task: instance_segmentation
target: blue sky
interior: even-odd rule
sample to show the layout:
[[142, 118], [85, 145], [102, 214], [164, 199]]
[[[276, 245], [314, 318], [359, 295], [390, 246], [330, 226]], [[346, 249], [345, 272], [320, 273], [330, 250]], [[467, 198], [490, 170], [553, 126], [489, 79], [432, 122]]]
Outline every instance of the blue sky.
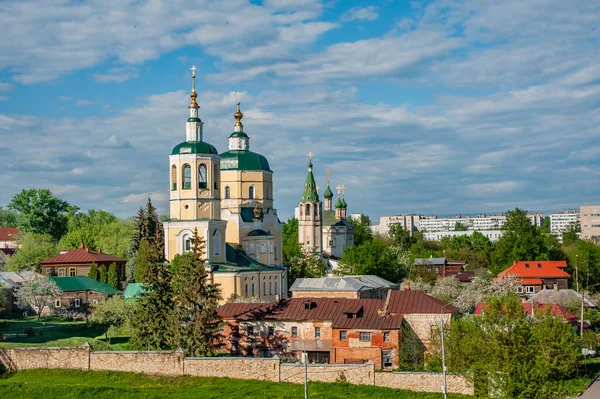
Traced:
[[206, 139], [224, 153], [234, 122], [235, 92], [241, 91], [245, 130], [251, 137], [251, 149], [267, 156], [275, 175], [275, 204], [283, 221], [292, 215], [302, 190], [309, 150], [314, 154], [315, 174], [323, 188], [325, 167], [331, 168], [333, 185], [346, 184], [349, 212], [362, 212], [372, 216], [417, 212], [427, 214], [498, 212], [518, 206], [533, 211], [552, 211], [600, 202], [600, 31], [600, 3], [591, 1], [511, 0], [499, 1], [339, 1], [287, 0], [245, 1], [113, 0], [83, 1], [49, 0], [43, 2], [7, 1], [0, 2], [0, 156], [3, 171], [0, 177], [0, 206], [23, 188], [51, 188], [56, 195], [84, 209], [105, 209], [123, 217], [133, 215], [149, 195], [164, 213], [168, 206], [168, 153], [183, 139], [192, 64], [198, 68], [198, 93]]

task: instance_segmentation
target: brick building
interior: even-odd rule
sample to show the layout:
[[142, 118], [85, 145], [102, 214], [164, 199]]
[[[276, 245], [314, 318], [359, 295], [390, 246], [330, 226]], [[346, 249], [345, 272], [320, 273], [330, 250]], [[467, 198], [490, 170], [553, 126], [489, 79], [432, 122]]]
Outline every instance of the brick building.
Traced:
[[107, 270], [112, 263], [116, 263], [120, 281], [126, 280], [125, 270], [126, 260], [111, 255], [105, 254], [99, 249], [97, 251], [81, 246], [77, 249], [73, 250], [61, 250], [59, 255], [49, 259], [44, 260], [40, 262], [42, 274], [46, 276], [71, 277], [78, 276], [87, 276], [92, 264], [96, 264], [96, 267], [105, 266]]

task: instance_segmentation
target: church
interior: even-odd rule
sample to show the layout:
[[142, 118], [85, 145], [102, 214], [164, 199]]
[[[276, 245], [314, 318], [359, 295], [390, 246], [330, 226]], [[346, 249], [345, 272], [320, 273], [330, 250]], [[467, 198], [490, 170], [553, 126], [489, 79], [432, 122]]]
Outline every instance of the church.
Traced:
[[194, 233], [203, 240], [207, 269], [215, 283], [221, 286], [222, 302], [235, 298], [253, 298], [263, 301], [273, 301], [287, 296], [287, 270], [282, 263], [282, 226], [273, 203], [273, 173], [266, 158], [260, 154], [250, 151], [250, 137], [244, 132], [239, 97], [234, 117], [236, 121], [232, 132], [228, 139], [228, 151], [220, 154], [214, 146], [205, 140], [202, 121], [199, 116], [199, 108], [195, 86], [195, 69], [193, 66], [189, 111], [189, 117], [185, 125], [185, 140], [174, 147], [169, 157], [170, 182], [169, 187], [169, 219], [163, 223], [165, 234], [165, 258], [171, 262], [175, 256], [191, 250]]
[[328, 268], [334, 269], [337, 264], [336, 260], [341, 258], [344, 248], [354, 244], [354, 226], [346, 219], [347, 204], [344, 198], [345, 194], [345, 188], [342, 184], [336, 187], [338, 196], [333, 209], [333, 193], [330, 188], [331, 180], [331, 170], [326, 168], [326, 187], [324, 196], [324, 205], [320, 200], [317, 186], [313, 173], [312, 154], [309, 153], [308, 171], [303, 190], [302, 196], [297, 209], [298, 227], [298, 238], [300, 246], [305, 253], [319, 255], [329, 260]]

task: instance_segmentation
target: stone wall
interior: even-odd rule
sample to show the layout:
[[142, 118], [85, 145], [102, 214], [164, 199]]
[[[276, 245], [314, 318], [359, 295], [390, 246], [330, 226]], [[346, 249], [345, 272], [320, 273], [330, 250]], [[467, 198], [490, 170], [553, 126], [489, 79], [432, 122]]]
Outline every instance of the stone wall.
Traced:
[[[347, 382], [354, 384], [374, 385], [375, 369], [373, 362], [368, 362], [364, 364], [352, 365], [326, 364], [309, 364], [307, 368], [308, 380], [310, 381], [333, 382], [344, 377]], [[282, 363], [280, 366], [280, 382], [303, 383], [304, 379], [304, 365], [300, 363]]]
[[[388, 372], [377, 372], [375, 379], [376, 386], [400, 389], [406, 389], [421, 392], [441, 392], [443, 384], [443, 375], [439, 373]], [[473, 385], [464, 377], [457, 375], [447, 375], [447, 392], [474, 395], [474, 390]]]
[[99, 370], [120, 371], [164, 375], [182, 375], [184, 370], [184, 357], [182, 351], [170, 352], [144, 352], [109, 351], [105, 352], [90, 352], [90, 370]]
[[[0, 370], [12, 370], [43, 368], [121, 371], [173, 376], [186, 375], [204, 377], [225, 377], [241, 379], [251, 379], [278, 382], [302, 383], [304, 378], [304, 365], [299, 363], [284, 363], [276, 356], [272, 358], [235, 358], [221, 357], [199, 358], [185, 358], [181, 350], [174, 352], [91, 352], [88, 344], [75, 348], [24, 348], [8, 349], [0, 348]], [[375, 372], [375, 366], [372, 361], [362, 364], [309, 364], [307, 368], [309, 381], [334, 382], [341, 379], [353, 384], [361, 384], [425, 392], [441, 392], [442, 374], [432, 373]], [[448, 391], [454, 393], [473, 394], [474, 390], [472, 385], [466, 378], [456, 375], [447, 375]]]
[[280, 361], [278, 357], [270, 358], [246, 358], [242, 357], [228, 358], [211, 357], [207, 358], [185, 358], [184, 367], [184, 375], [204, 377], [225, 377], [241, 379], [250, 379], [270, 381], [279, 381], [280, 366]]

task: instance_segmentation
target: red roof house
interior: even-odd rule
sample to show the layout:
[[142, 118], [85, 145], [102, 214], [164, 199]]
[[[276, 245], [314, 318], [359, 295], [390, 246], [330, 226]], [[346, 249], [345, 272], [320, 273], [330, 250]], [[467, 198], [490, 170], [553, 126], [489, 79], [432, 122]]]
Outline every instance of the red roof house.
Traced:
[[18, 235], [19, 237], [19, 232], [17, 228], [8, 227], [0, 228], [0, 251], [4, 252], [5, 254], [10, 255], [14, 252], [15, 249], [19, 247], [17, 241]]
[[43, 275], [50, 276], [66, 277], [71, 276], [87, 276], [90, 268], [92, 264], [96, 264], [97, 267], [104, 266], [108, 269], [111, 263], [116, 263], [120, 280], [125, 280], [125, 268], [126, 260], [110, 255], [102, 253], [100, 249], [96, 251], [88, 248], [84, 248], [82, 244], [78, 249], [72, 250], [61, 250], [60, 255], [41, 261], [40, 263]]
[[571, 275], [563, 270], [568, 266], [565, 260], [559, 261], [524, 261], [514, 262], [513, 265], [498, 274], [498, 278], [510, 276], [516, 276], [521, 277], [521, 287], [518, 288], [517, 293], [529, 296], [538, 292], [544, 289], [551, 289], [555, 290], [568, 289], [568, 280]]

